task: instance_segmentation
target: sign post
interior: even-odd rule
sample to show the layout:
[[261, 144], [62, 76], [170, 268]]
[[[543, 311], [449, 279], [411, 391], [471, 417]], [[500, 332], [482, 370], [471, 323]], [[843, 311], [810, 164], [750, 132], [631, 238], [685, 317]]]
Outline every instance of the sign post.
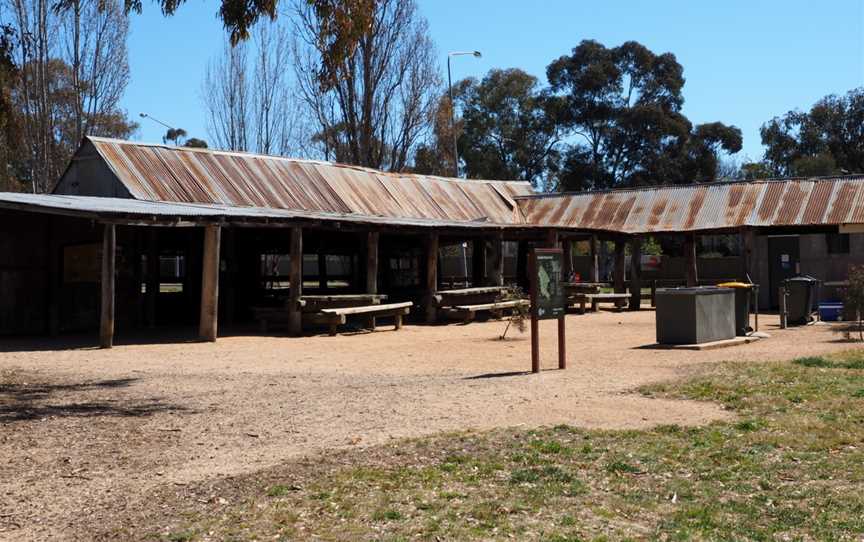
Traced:
[[529, 262], [530, 284], [531, 319], [531, 346], [532, 372], [536, 373], [540, 372], [539, 339], [539, 319], [558, 319], [558, 339], [559, 369], [566, 369], [565, 317], [566, 311], [566, 296], [563, 288], [562, 271], [563, 250], [559, 248], [554, 249], [534, 249], [530, 254]]

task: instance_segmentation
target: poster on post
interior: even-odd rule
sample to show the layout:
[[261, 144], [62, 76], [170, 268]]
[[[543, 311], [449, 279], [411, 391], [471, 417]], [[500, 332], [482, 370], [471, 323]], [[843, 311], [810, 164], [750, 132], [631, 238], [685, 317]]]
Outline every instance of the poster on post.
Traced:
[[531, 346], [532, 372], [536, 373], [540, 372], [539, 339], [539, 319], [558, 319], [558, 339], [559, 369], [566, 369], [566, 356], [565, 321], [567, 301], [563, 281], [563, 251], [559, 248], [554, 249], [534, 249], [531, 253], [529, 269], [530, 281], [531, 323]]
[[536, 286], [532, 290], [532, 310], [538, 319], [555, 319], [565, 316], [566, 300], [562, 278], [562, 251], [558, 249], [535, 249], [534, 256], [534, 264], [532, 272], [532, 284]]

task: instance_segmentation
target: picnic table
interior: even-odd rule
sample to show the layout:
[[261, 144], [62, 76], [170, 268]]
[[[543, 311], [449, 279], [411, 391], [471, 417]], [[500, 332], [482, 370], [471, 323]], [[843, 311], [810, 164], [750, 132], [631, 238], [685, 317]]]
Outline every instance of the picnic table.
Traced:
[[601, 289], [608, 286], [608, 283], [594, 282], [568, 282], [563, 284], [563, 287], [566, 295], [591, 294], [600, 293]]
[[437, 291], [433, 299], [437, 306], [441, 307], [445, 307], [460, 303], [487, 302], [498, 300], [505, 296], [509, 289], [503, 286], [491, 286], [487, 287], [475, 287], [444, 290]]
[[520, 299], [505, 299], [510, 289], [503, 286], [490, 286], [488, 287], [476, 287], [446, 290], [438, 291], [433, 297], [433, 301], [441, 313], [448, 318], [460, 320], [466, 323], [474, 319], [478, 313], [489, 312], [493, 317], [498, 318], [502, 317], [505, 310], [511, 310], [516, 308], [528, 306], [529, 301]]
[[586, 307], [590, 302], [591, 312], [598, 312], [600, 303], [614, 303], [616, 310], [622, 310], [630, 296], [629, 294], [621, 293], [599, 293], [595, 294], [577, 294], [568, 298], [569, 304], [579, 304], [580, 315], [586, 313]]
[[375, 305], [381, 304], [381, 302], [387, 300], [388, 296], [380, 294], [340, 294], [336, 295], [305, 295], [300, 298], [306, 304], [303, 308], [303, 312], [318, 312], [324, 309]]
[[568, 305], [579, 305], [579, 310], [582, 315], [586, 312], [586, 305], [590, 304], [592, 312], [597, 312], [599, 308], [599, 303], [615, 303], [616, 309], [620, 310], [630, 296], [625, 293], [605, 293], [601, 290], [609, 287], [609, 283], [597, 282], [570, 282], [564, 284], [564, 288], [567, 299]]
[[336, 335], [338, 326], [346, 323], [347, 316], [354, 315], [364, 315], [367, 319], [367, 327], [374, 331], [376, 326], [376, 317], [385, 316], [394, 316], [394, 330], [401, 330], [403, 317], [409, 313], [413, 303], [409, 301], [396, 303], [332, 308], [326, 308], [314, 313], [309, 313], [308, 319], [313, 323], [329, 325], [330, 336]]
[[[380, 294], [337, 294], [333, 295], [306, 295], [301, 297], [298, 308], [302, 313], [303, 324], [314, 325], [327, 325], [332, 336], [336, 334], [338, 326], [346, 323], [348, 316], [361, 315], [366, 318], [366, 326], [374, 331], [377, 317], [394, 317], [395, 329], [401, 329], [403, 317], [408, 314], [413, 303], [409, 302], [392, 303], [386, 304], [381, 302], [387, 300], [387, 296]], [[277, 307], [252, 307], [253, 315], [260, 325], [265, 334], [273, 326], [288, 326], [288, 312], [287, 303]]]

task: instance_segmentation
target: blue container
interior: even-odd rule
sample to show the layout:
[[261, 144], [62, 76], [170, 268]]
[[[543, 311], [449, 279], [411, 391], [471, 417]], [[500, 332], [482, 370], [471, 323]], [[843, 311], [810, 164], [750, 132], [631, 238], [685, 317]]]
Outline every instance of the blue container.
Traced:
[[823, 302], [819, 303], [819, 313], [821, 321], [837, 321], [842, 320], [843, 312], [843, 302], [831, 302]]

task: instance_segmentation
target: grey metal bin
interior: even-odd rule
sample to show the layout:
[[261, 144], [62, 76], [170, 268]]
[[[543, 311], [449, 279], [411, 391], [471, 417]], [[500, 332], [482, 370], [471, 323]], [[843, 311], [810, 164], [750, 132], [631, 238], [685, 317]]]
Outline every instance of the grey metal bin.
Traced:
[[656, 294], [656, 325], [657, 343], [662, 344], [696, 344], [734, 338], [736, 334], [735, 303], [735, 290], [727, 288], [705, 287], [681, 288], [659, 289]]
[[816, 303], [816, 290], [819, 284], [819, 280], [809, 276], [802, 275], [785, 280], [785, 286], [787, 294], [787, 323], [794, 325], [801, 325], [809, 323]]

